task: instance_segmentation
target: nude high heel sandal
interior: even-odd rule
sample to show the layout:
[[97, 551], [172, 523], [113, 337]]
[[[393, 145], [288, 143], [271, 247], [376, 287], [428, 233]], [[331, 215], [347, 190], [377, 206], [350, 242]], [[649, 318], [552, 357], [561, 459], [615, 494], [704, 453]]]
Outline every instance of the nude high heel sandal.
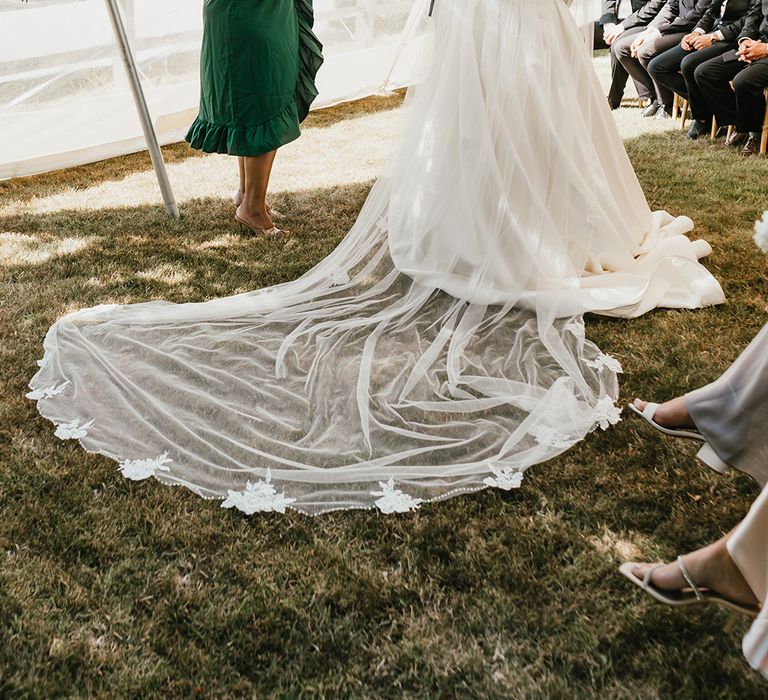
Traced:
[[[266, 206], [268, 213], [273, 220], [281, 220], [285, 218], [285, 215], [274, 209], [268, 202]], [[235, 206], [239, 207], [242, 203], [244, 199], [244, 194], [242, 190], [238, 189], [232, 193], [232, 200]]]
[[241, 227], [254, 234], [258, 235], [262, 234], [276, 238], [283, 236], [289, 235], [289, 231], [282, 230], [274, 226], [268, 229], [264, 229], [252, 226], [235, 214], [235, 220]]

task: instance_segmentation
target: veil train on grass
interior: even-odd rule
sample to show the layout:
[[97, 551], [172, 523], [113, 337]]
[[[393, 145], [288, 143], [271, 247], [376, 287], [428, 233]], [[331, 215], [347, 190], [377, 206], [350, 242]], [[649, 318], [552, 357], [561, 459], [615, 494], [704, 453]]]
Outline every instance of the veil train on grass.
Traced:
[[436, 0], [433, 44], [422, 84], [409, 93], [403, 136], [350, 232], [334, 252], [298, 280], [267, 289], [197, 304], [148, 303], [87, 309], [63, 317], [47, 332], [44, 359], [30, 386], [41, 414], [56, 424], [56, 435], [116, 460], [124, 477], [137, 480], [153, 477], [249, 513], [295, 509], [311, 515], [341, 509], [377, 507], [386, 513], [410, 511], [425, 502], [490, 487], [510, 489], [520, 486], [525, 471], [566, 451], [592, 431], [618, 422], [618, 362], [587, 340], [582, 315], [587, 311], [632, 318], [659, 306], [692, 308], [723, 302], [722, 289], [698, 259], [711, 251], [707, 243], [687, 239], [691, 220], [650, 211], [610, 114], [576, 23], [562, 0]]

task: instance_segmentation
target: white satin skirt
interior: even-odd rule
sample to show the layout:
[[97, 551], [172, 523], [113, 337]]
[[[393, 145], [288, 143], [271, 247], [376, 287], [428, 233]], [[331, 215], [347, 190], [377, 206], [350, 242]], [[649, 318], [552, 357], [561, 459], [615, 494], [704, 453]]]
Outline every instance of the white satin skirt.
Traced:
[[435, 13], [438, 24], [434, 62], [415, 102], [396, 168], [390, 215], [390, 248], [396, 267], [424, 285], [443, 289], [456, 297], [487, 304], [513, 303], [537, 308], [545, 304], [557, 317], [590, 311], [633, 318], [657, 307], [695, 308], [725, 301], [720, 285], [698, 260], [712, 252], [708, 243], [686, 238], [694, 223], [687, 217], [651, 212], [625, 150], [580, 34], [562, 0], [438, 0]]

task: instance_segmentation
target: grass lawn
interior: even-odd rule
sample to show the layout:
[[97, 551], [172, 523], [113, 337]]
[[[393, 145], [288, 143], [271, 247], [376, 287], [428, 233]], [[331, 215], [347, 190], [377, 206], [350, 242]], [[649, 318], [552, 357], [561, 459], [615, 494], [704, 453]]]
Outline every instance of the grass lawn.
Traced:
[[[694, 445], [658, 439], [629, 417], [611, 431], [595, 433], [565, 456], [532, 469], [521, 491], [490, 491], [424, 507], [409, 517], [358, 512], [311, 518], [297, 514], [248, 517], [152, 481], [135, 484], [119, 476], [115, 463], [58, 440], [24, 395], [48, 326], [64, 312], [84, 306], [149, 300], [198, 301], [291, 280], [328, 254], [351, 226], [371, 185], [369, 180], [280, 191], [274, 201], [297, 236], [283, 244], [239, 235], [225, 194], [187, 199], [181, 221], [169, 220], [155, 204], [122, 204], [107, 195], [148, 168], [145, 154], [0, 184], [0, 557], [0, 697], [398, 697], [539, 698], [767, 697], [768, 686], [747, 667], [739, 648], [746, 621], [724, 634], [725, 613], [715, 609], [675, 613], [651, 602], [616, 573], [624, 558], [665, 559], [713, 540], [741, 520], [758, 489], [746, 476], [719, 476], [694, 462]], [[688, 142], [678, 130], [631, 138], [626, 144], [653, 207], [690, 215], [716, 250], [707, 263], [726, 287], [727, 306], [700, 311], [656, 312], [630, 322], [590, 317], [587, 335], [623, 362], [622, 401], [639, 394], [662, 399], [714, 379], [766, 322], [767, 260], [751, 242], [752, 223], [768, 205], [768, 160], [743, 160], [720, 144]], [[363, 113], [391, 105], [386, 100], [312, 116], [318, 136]], [[164, 150], [173, 166], [192, 167], [203, 161], [181, 144]], [[66, 201], [103, 185], [101, 201], [69, 209]]]

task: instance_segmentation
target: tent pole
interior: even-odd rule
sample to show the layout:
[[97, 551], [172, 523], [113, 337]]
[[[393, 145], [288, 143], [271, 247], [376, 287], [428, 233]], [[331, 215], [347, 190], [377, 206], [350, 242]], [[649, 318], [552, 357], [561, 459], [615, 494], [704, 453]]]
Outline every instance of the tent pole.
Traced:
[[166, 212], [170, 215], [179, 218], [179, 212], [168, 177], [162, 154], [153, 125], [124, 26], [117, 4], [117, 0], [105, 0], [106, 4], [122, 59], [131, 88], [137, 110], [142, 126], [149, 153], [154, 167], [162, 195]]

